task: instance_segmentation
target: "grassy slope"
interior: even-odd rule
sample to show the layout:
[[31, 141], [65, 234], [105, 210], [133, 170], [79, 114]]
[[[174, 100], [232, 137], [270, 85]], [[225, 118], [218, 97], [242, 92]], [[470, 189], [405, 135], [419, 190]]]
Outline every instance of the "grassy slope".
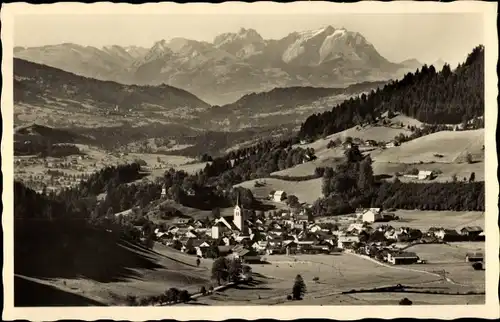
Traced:
[[[405, 143], [400, 146], [385, 150], [378, 154], [374, 155], [374, 159], [379, 162], [409, 163], [426, 162], [455, 163], [464, 162], [466, 154], [470, 153], [478, 160], [484, 159], [481, 149], [484, 144], [484, 128], [479, 130], [461, 131], [443, 131], [424, 136]], [[442, 158], [434, 156], [434, 154], [442, 154]]]
[[[484, 228], [485, 224], [485, 219], [484, 212], [473, 211], [467, 212], [441, 211], [430, 211], [408, 210], [398, 210], [393, 213], [399, 217], [401, 220], [388, 222], [390, 225], [396, 228], [403, 227], [409, 227], [417, 229], [426, 230], [431, 227], [440, 227], [452, 229], [460, 229], [465, 226], [479, 226]], [[384, 225], [388, 223], [375, 223], [374, 226]]]
[[[87, 299], [110, 305], [123, 303], [123, 298], [129, 295], [157, 295], [172, 287], [197, 291], [201, 285], [209, 285], [209, 271], [205, 268], [197, 268], [194, 261], [181, 261], [141, 247], [124, 242], [112, 233], [88, 228], [77, 227], [77, 225], [63, 226], [27, 222], [16, 225], [15, 258], [15, 274], [19, 276], [15, 289], [21, 290], [40, 289], [42, 293], [21, 292], [16, 298], [16, 305], [43, 305], [43, 301], [37, 299], [50, 296], [50, 293], [43, 293], [44, 288], [48, 292], [55, 287], [60, 290], [61, 296], [55, 299], [62, 304], [65, 299], [64, 293], [69, 293], [68, 298], [76, 294]], [[88, 305], [82, 300], [81, 305]]]
[[[298, 197], [300, 202], [305, 202], [312, 203], [321, 196], [321, 178], [304, 181], [294, 182], [271, 178], [264, 178], [266, 179], [251, 180], [235, 185], [250, 189], [256, 198], [266, 198], [271, 191], [282, 190], [288, 194], [292, 194]], [[267, 183], [262, 187], [255, 187], [254, 184], [257, 181], [264, 181]]]
[[[473, 171], [476, 177], [476, 181], [484, 181], [484, 153], [481, 149], [484, 144], [484, 129], [466, 131], [443, 131], [424, 136], [405, 143], [400, 146], [383, 150], [379, 149], [360, 149], [370, 154], [373, 160], [374, 175], [385, 175], [392, 176], [397, 172], [404, 173], [414, 168], [421, 170], [437, 170], [442, 172], [434, 181], [451, 181], [453, 174], [457, 175], [458, 179], [468, 178]], [[313, 162], [298, 165], [294, 167], [273, 173], [275, 175], [301, 176], [312, 175], [317, 166], [334, 166], [343, 155], [343, 148], [326, 149], [328, 142], [337, 138], [344, 140], [347, 136], [356, 137], [364, 140], [369, 139], [388, 141], [400, 133], [409, 134], [408, 129], [379, 126], [368, 126], [360, 129], [353, 128], [329, 136], [325, 139], [320, 139], [309, 144], [297, 145], [305, 148], [310, 147], [315, 149], [318, 159]], [[394, 123], [403, 122], [404, 126], [411, 125], [418, 126], [423, 123], [403, 115], [398, 115], [390, 120]], [[471, 164], [466, 163], [466, 154], [471, 153], [475, 162]], [[400, 178], [404, 181], [409, 181], [413, 179]], [[440, 154], [444, 157], [436, 157], [435, 154]]]

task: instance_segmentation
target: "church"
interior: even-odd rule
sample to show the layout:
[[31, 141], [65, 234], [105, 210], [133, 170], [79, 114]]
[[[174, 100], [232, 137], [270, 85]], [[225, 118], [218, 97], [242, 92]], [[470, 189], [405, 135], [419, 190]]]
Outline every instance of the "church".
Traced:
[[212, 227], [212, 238], [217, 239], [223, 236], [232, 235], [236, 235], [240, 237], [245, 236], [249, 236], [250, 232], [248, 226], [248, 219], [245, 211], [239, 202], [239, 196], [238, 194], [236, 204], [233, 210], [233, 216], [221, 217], [217, 219]]

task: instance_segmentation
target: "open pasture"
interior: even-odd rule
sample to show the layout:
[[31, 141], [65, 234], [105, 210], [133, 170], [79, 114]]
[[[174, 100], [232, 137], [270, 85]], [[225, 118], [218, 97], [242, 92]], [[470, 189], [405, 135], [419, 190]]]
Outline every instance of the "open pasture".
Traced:
[[406, 249], [406, 251], [413, 252], [417, 253], [421, 259], [426, 260], [429, 264], [446, 263], [444, 264], [455, 263], [464, 263], [467, 252], [474, 251], [484, 251], [484, 242], [476, 242], [469, 246], [469, 248], [457, 245], [460, 244], [471, 244], [468, 242], [460, 242], [453, 245], [445, 244], [421, 244], [412, 246]]
[[403, 177], [398, 178], [403, 182], [451, 182], [453, 179], [453, 175], [457, 175], [457, 180], [463, 180], [464, 177], [468, 180], [473, 171], [475, 174], [475, 181], [485, 181], [485, 166], [484, 162], [478, 162], [470, 164], [464, 163], [435, 163], [419, 164], [384, 162], [376, 161], [372, 163], [374, 175], [385, 176], [394, 176], [397, 172], [404, 174], [413, 169], [416, 169], [424, 171], [437, 171], [437, 177], [432, 180], [421, 180]]
[[[235, 185], [235, 188], [239, 186], [250, 189], [256, 198], [262, 199], [267, 198], [270, 192], [273, 191], [281, 190], [285, 191], [287, 195], [293, 195], [297, 196], [300, 202], [307, 202], [312, 204], [315, 201], [322, 195], [321, 188], [321, 178], [314, 179], [303, 181], [288, 181], [271, 178], [263, 178], [265, 179], [251, 180]], [[256, 180], [260, 182], [265, 181], [265, 185], [261, 187], [255, 187]]]
[[[471, 153], [474, 161], [484, 160], [484, 154], [482, 150], [484, 143], [484, 128], [479, 130], [461, 131], [443, 131], [434, 133], [406, 142], [399, 146], [383, 150], [382, 152], [372, 154], [372, 158], [376, 161], [381, 162], [409, 163], [430, 162], [452, 163], [455, 162], [466, 162], [466, 158], [467, 153]], [[443, 155], [439, 158], [437, 155]]]
[[[324, 305], [359, 305], [375, 303], [385, 300], [389, 300], [388, 304], [396, 304], [404, 297], [409, 297], [404, 293], [399, 293], [387, 299], [387, 293], [374, 293], [381, 295], [365, 300], [358, 300], [356, 296], [366, 293], [346, 294], [340, 293], [352, 290], [368, 290], [373, 288], [401, 284], [427, 290], [429, 285], [440, 283], [442, 277], [423, 271], [402, 269], [398, 267], [384, 266], [352, 254], [342, 254], [340, 255], [305, 255], [295, 256], [275, 255], [266, 257], [270, 264], [251, 265], [259, 285], [230, 288], [221, 293], [197, 299], [203, 305], [220, 305], [222, 301], [227, 305]], [[286, 300], [286, 296], [290, 294], [297, 273], [303, 277], [307, 290], [303, 301], [298, 302]], [[318, 283], [313, 281], [313, 277], [319, 277]], [[423, 294], [416, 294], [416, 296], [423, 298]], [[450, 299], [449, 304], [455, 303]]]
[[388, 223], [374, 223], [373, 226], [375, 227], [388, 224], [396, 228], [403, 227], [409, 227], [426, 231], [431, 227], [440, 227], [452, 229], [460, 229], [465, 226], [481, 226], [484, 230], [485, 221], [484, 212], [472, 211], [468, 212], [450, 211], [430, 211], [408, 210], [399, 210], [392, 212], [397, 216], [399, 216], [399, 220], [392, 221]]

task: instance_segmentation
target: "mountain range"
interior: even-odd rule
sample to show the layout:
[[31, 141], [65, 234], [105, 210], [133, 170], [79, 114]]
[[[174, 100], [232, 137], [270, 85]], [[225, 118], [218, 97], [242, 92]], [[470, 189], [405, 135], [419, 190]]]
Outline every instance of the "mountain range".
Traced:
[[234, 103], [217, 106], [212, 106], [189, 92], [169, 85], [150, 86], [142, 85], [128, 85], [85, 77], [64, 71], [60, 69], [15, 58], [14, 63], [14, 121], [17, 127], [35, 122], [41, 125], [52, 126], [59, 128], [101, 128], [121, 126], [130, 127], [152, 126], [162, 124], [169, 128], [169, 132], [190, 134], [194, 131], [239, 131], [244, 129], [274, 127], [296, 127], [310, 114], [323, 111], [355, 95], [383, 86], [387, 82], [365, 82], [352, 85], [345, 88], [326, 88], [304, 87], [277, 88], [264, 92], [246, 94]]
[[157, 41], [151, 48], [132, 46], [124, 47], [115, 45], [99, 48], [68, 43], [29, 48], [14, 47], [14, 57], [50, 66], [83, 76], [130, 85], [158, 85], [165, 84], [189, 91], [207, 103], [221, 105], [230, 103], [249, 93], [267, 91], [277, 87], [309, 86], [318, 87], [340, 87], [364, 81], [380, 81], [398, 77], [421, 66], [417, 60], [411, 60], [400, 63], [393, 63], [381, 56], [373, 45], [360, 33], [327, 26], [319, 29], [292, 33], [281, 39], [264, 39], [256, 30], [242, 28], [236, 32], [223, 33], [217, 36], [210, 42], [178, 38]]

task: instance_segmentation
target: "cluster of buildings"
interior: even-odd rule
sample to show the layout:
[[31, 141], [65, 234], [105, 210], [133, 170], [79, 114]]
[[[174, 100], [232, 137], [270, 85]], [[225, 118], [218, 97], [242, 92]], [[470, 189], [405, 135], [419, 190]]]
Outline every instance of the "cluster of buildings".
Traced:
[[459, 231], [451, 229], [432, 227], [426, 232], [407, 227], [394, 228], [389, 223], [376, 226], [372, 223], [397, 219], [392, 213], [385, 213], [379, 208], [358, 209], [352, 221], [346, 225], [330, 223], [319, 223], [309, 220], [307, 207], [294, 211], [285, 211], [269, 213], [260, 217], [252, 216], [252, 212], [244, 209], [237, 203], [233, 210], [233, 215], [205, 221], [188, 218], [177, 218], [169, 228], [155, 230], [157, 241], [185, 252], [195, 254], [200, 257], [213, 257], [230, 254], [241, 257], [244, 261], [259, 261], [265, 256], [277, 254], [329, 254], [342, 251], [353, 252], [369, 256], [395, 265], [425, 262], [421, 260], [417, 254], [403, 251], [410, 245], [422, 243], [440, 243], [448, 241], [471, 240], [484, 240], [483, 229], [473, 226], [464, 227]]

